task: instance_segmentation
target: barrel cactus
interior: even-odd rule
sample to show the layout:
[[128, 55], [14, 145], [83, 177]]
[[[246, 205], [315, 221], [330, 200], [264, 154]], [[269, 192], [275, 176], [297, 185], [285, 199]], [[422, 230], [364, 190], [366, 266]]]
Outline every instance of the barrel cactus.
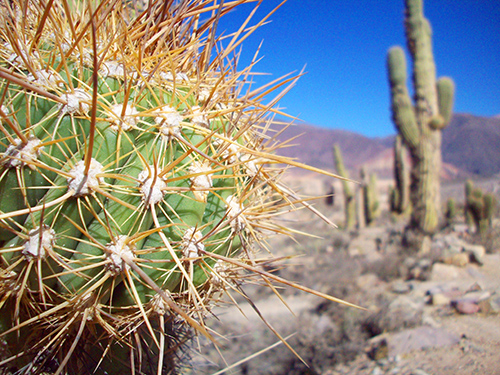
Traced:
[[267, 133], [274, 103], [263, 104], [264, 95], [288, 82], [284, 81], [259, 91], [249, 89], [250, 69], [237, 70], [235, 49], [256, 27], [242, 27], [228, 38], [222, 50], [215, 30], [219, 19], [244, 1], [221, 3], [198, 0], [175, 2], [155, 1], [141, 7], [118, 0], [103, 1], [57, 0], [47, 2], [14, 0], [0, 3], [0, 104], [1, 108], [0, 173], [0, 367], [23, 373], [86, 374], [142, 373], [161, 374], [176, 370], [178, 350], [190, 330], [215, 341], [204, 320], [223, 293], [237, 289], [253, 272], [268, 284], [272, 281], [288, 283], [258, 266], [263, 260], [255, 255], [267, 234], [288, 232], [272, 220], [276, 215], [302, 205], [315, 210], [280, 182], [283, 166], [299, 164], [272, 154], [277, 142]]

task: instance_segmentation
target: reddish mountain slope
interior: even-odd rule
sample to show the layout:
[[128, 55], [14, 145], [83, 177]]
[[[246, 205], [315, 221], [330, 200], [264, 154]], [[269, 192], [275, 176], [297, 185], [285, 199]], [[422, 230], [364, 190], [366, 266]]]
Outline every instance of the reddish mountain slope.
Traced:
[[[290, 145], [294, 147], [288, 147], [278, 150], [281, 155], [292, 157], [304, 163], [327, 170], [334, 170], [332, 146], [336, 143], [340, 146], [347, 168], [355, 170], [364, 164], [368, 169], [375, 170], [382, 175], [392, 174], [392, 164], [393, 156], [392, 152], [393, 136], [382, 138], [369, 138], [349, 131], [324, 128], [303, 124], [289, 126], [278, 138], [283, 141], [298, 136]], [[489, 176], [500, 173], [500, 118], [492, 117], [482, 117], [465, 114], [455, 114], [450, 125], [443, 131], [443, 146], [444, 176], [448, 178], [463, 178], [470, 175], [483, 176]]]

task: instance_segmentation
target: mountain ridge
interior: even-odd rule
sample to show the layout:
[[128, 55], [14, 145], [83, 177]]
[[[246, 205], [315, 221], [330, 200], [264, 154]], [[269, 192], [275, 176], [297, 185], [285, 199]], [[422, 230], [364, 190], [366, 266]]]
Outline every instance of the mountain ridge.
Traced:
[[[373, 170], [382, 175], [392, 175], [392, 162], [393, 154], [392, 149], [395, 135], [384, 137], [369, 137], [343, 129], [331, 129], [309, 124], [302, 123], [289, 126], [276, 137], [281, 142], [296, 137], [290, 144], [295, 146], [278, 149], [278, 154], [293, 158], [300, 162], [325, 170], [334, 171], [333, 153], [332, 149], [334, 144], [338, 144], [342, 152], [346, 166], [349, 170], [355, 171], [364, 165], [367, 170]], [[452, 179], [461, 179], [469, 177], [488, 177], [500, 173], [500, 120], [497, 116], [491, 117], [486, 117], [463, 113], [453, 114], [450, 125], [444, 129], [442, 142], [443, 170], [445, 177]]]

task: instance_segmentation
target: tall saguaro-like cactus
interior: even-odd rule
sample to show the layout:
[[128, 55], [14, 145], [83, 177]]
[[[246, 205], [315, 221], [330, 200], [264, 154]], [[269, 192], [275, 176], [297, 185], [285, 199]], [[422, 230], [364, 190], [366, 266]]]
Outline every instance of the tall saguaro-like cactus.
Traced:
[[389, 50], [387, 63], [391, 94], [393, 120], [397, 128], [409, 150], [412, 158], [411, 189], [411, 198], [413, 209], [410, 227], [424, 233], [434, 233], [438, 227], [440, 216], [440, 189], [441, 149], [442, 129], [446, 127], [450, 120], [452, 111], [454, 94], [454, 82], [449, 78], [442, 78], [436, 81], [436, 71], [432, 49], [431, 28], [430, 24], [423, 14], [423, 0], [405, 0], [406, 11], [405, 28], [408, 48], [413, 60], [414, 103], [410, 97], [406, 86], [407, 72], [405, 54], [401, 47], [393, 47]]

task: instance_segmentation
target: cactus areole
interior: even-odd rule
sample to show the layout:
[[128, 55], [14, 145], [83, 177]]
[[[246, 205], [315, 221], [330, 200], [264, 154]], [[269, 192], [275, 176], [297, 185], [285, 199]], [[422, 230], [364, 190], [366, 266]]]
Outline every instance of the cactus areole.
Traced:
[[[214, 47], [221, 41], [214, 30], [218, 19], [243, 2], [211, 2], [199, 0], [176, 2], [150, 2], [144, 9], [116, 0], [97, 2], [56, 0], [47, 2], [14, 0], [0, 3], [0, 339], [0, 367], [31, 373], [166, 373], [175, 368], [176, 349], [183, 343], [185, 327], [214, 340], [203, 320], [224, 292], [238, 291], [249, 271], [266, 282], [283, 280], [258, 268], [263, 259], [255, 255], [265, 235], [288, 231], [270, 219], [300, 204], [315, 210], [279, 181], [284, 164], [299, 164], [271, 153], [278, 146], [268, 130], [275, 101], [264, 105], [262, 91], [249, 87], [250, 69], [236, 70], [236, 48], [256, 27], [242, 27], [224, 40], [225, 48]], [[284, 87], [282, 81], [273, 88]]]
[[406, 0], [406, 11], [405, 26], [408, 48], [413, 60], [413, 82], [415, 95], [413, 103], [410, 98], [406, 83], [407, 72], [405, 55], [402, 47], [394, 47], [389, 50], [387, 61], [391, 95], [393, 120], [399, 133], [403, 138], [405, 144], [408, 148], [412, 159], [411, 189], [412, 217], [410, 227], [424, 233], [433, 233], [437, 230], [441, 214], [440, 186], [441, 158], [441, 130], [449, 124], [453, 107], [454, 87], [453, 81], [448, 78], [442, 78], [436, 82], [436, 70], [432, 51], [431, 26], [423, 14], [423, 5], [422, 0]]

